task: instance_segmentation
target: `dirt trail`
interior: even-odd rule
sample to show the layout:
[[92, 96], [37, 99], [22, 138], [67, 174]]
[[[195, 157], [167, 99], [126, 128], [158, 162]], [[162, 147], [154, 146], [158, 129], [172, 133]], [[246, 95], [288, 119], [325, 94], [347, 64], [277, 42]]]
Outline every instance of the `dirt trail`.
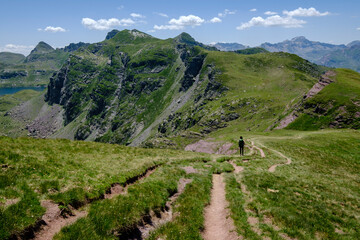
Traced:
[[42, 219], [42, 220], [47, 224], [42, 226], [39, 232], [35, 233], [34, 238], [36, 240], [47, 240], [52, 239], [55, 235], [57, 233], [64, 227], [73, 223], [80, 218], [87, 216], [87, 211], [78, 211], [74, 210], [72, 215], [65, 218], [61, 215], [61, 211], [56, 203], [53, 202], [48, 200], [44, 200], [46, 201], [42, 201], [41, 205], [46, 208], [46, 212]]
[[275, 172], [277, 166], [286, 165], [288, 165], [292, 163], [291, 159], [280, 152], [276, 150], [272, 149], [269, 150], [271, 150], [282, 157], [283, 158], [284, 158], [288, 161], [285, 163], [272, 165], [268, 170], [270, 172]]
[[127, 192], [128, 187], [141, 180], [148, 177], [149, 176], [155, 171], [156, 167], [151, 167], [153, 168], [149, 168], [145, 173], [135, 177], [132, 179], [128, 180], [124, 187], [122, 186], [118, 183], [112, 185], [110, 189], [104, 196], [105, 199], [112, 199], [112, 198], [121, 194], [126, 194]]
[[149, 237], [151, 232], [159, 227], [164, 224], [173, 220], [174, 217], [176, 217], [173, 213], [172, 206], [179, 196], [184, 192], [186, 185], [192, 182], [192, 179], [187, 179], [181, 178], [179, 181], [177, 191], [174, 195], [170, 197], [168, 201], [166, 202], [165, 209], [159, 213], [156, 213], [152, 211], [150, 211], [150, 218], [143, 222], [139, 228], [139, 232], [141, 233], [141, 237], [138, 238], [140, 239], [145, 239]]
[[228, 206], [225, 196], [225, 184], [222, 175], [214, 174], [213, 177], [213, 188], [211, 192], [211, 201], [209, 206], [205, 208], [205, 229], [202, 235], [205, 240], [231, 240], [240, 239], [236, 232], [234, 224], [232, 219], [229, 215]]
[[260, 153], [261, 157], [264, 158], [266, 157], [264, 151], [260, 148], [254, 145], [254, 143], [252, 140], [251, 145], [252, 143], [252, 148], [253, 148], [257, 149]]
[[[88, 212], [86, 211], [79, 211], [74, 209], [70, 206], [71, 210], [71, 214], [64, 216], [59, 208], [59, 205], [49, 200], [46, 200], [41, 203], [44, 208], [46, 208], [46, 212], [43, 216], [40, 222], [41, 225], [39, 229], [35, 230], [33, 239], [38, 240], [46, 240], [51, 239], [64, 227], [73, 223], [80, 218], [87, 216]], [[122, 194], [126, 194], [128, 187], [145, 178], [151, 175], [155, 170], [157, 166], [154, 166], [149, 168], [143, 173], [137, 176], [132, 177], [126, 181], [125, 186], [121, 186], [120, 184], [113, 184], [109, 191], [102, 197], [105, 199], [110, 199], [118, 195]]]
[[242, 172], [244, 169], [244, 167], [236, 165], [233, 161], [230, 161], [230, 163], [234, 168], [235, 169], [234, 173], [237, 173], [235, 174]]

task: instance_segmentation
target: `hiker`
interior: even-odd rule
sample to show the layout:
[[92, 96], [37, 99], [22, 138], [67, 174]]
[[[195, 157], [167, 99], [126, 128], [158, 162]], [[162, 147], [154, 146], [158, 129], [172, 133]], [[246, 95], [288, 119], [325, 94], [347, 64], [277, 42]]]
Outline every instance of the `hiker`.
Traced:
[[240, 155], [242, 155], [243, 157], [244, 153], [244, 147], [245, 143], [242, 136], [240, 136], [239, 143]]

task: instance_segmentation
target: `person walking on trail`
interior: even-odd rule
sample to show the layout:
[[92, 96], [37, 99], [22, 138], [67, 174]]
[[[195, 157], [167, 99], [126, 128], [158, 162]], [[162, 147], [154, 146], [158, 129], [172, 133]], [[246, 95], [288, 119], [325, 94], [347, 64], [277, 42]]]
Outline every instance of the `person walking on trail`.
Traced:
[[242, 136], [240, 136], [239, 143], [240, 155], [243, 156], [244, 156], [244, 147], [245, 143]]

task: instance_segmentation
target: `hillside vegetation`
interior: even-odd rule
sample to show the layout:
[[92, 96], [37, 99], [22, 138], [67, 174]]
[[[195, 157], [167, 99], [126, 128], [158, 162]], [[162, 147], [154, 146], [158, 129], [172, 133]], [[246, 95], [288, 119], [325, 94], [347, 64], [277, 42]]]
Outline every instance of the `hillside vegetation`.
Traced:
[[[29, 130], [19, 133], [19, 124], [6, 133], [13, 132], [13, 136], [28, 135], [41, 138], [63, 138], [145, 146], [149, 147], [182, 148], [188, 143], [204, 137], [212, 132], [251, 131], [261, 132], [274, 129], [279, 122], [295, 110], [300, 117], [288, 126], [292, 129], [305, 130], [325, 128], [359, 128], [359, 112], [358, 73], [337, 69], [334, 82], [327, 86], [318, 95], [304, 100], [307, 93], [329, 69], [311, 63], [295, 55], [287, 53], [270, 53], [258, 48], [242, 50], [238, 53], [216, 51], [195, 41], [190, 35], [184, 33], [172, 39], [161, 40], [136, 30], [113, 31], [109, 33], [104, 41], [90, 45], [79, 43], [77, 51], [72, 52], [65, 64], [51, 77], [46, 94], [30, 100], [22, 105], [7, 111], [2, 121], [11, 122], [22, 122], [20, 128]], [[24, 116], [23, 111], [31, 112], [30, 116]], [[48, 53], [41, 54], [52, 54], [57, 52], [47, 49]]]
[[[2, 148], [0, 154], [1, 173], [0, 198], [0, 239], [6, 239], [11, 235], [23, 236], [25, 229], [31, 230], [45, 212], [44, 203], [49, 199], [58, 204], [63, 214], [80, 211], [88, 213], [74, 223], [62, 229], [54, 239], [112, 239], [116, 237], [125, 238], [135, 236], [148, 217], [155, 218], [153, 212], [161, 214], [172, 195], [178, 191], [182, 192], [172, 205], [175, 218], [150, 232], [150, 239], [161, 237], [168, 239], [176, 239], [180, 236], [185, 239], [200, 239], [204, 224], [203, 211], [209, 200], [211, 185], [211, 174], [226, 172], [226, 195], [238, 234], [250, 239], [260, 239], [266, 237], [277, 240], [284, 236], [302, 239], [355, 239], [359, 237], [359, 207], [360, 196], [357, 190], [359, 186], [359, 165], [358, 160], [360, 143], [358, 130], [347, 130], [311, 132], [294, 132], [282, 130], [274, 134], [255, 134], [246, 136], [246, 143], [250, 145], [250, 139], [262, 147], [266, 155], [264, 159], [256, 152], [247, 150], [244, 158], [235, 155], [224, 157], [198, 153], [169, 150], [134, 148], [108, 144], [62, 140], [47, 140], [0, 138]], [[131, 181], [136, 181], [127, 188], [127, 193], [114, 196], [110, 199], [104, 199], [110, 188], [118, 184], [125, 186]], [[230, 159], [245, 169], [239, 173], [232, 173], [233, 167], [227, 163]], [[182, 179], [190, 179], [183, 192], [176, 184]], [[136, 180], [136, 176], [142, 175], [150, 169], [154, 169], [143, 179]], [[290, 165], [282, 165], [286, 160], [279, 152], [292, 160]], [[267, 169], [274, 164], [280, 164], [273, 173]], [[249, 218], [258, 220], [254, 223], [249, 224]], [[184, 167], [194, 169], [187, 174]]]

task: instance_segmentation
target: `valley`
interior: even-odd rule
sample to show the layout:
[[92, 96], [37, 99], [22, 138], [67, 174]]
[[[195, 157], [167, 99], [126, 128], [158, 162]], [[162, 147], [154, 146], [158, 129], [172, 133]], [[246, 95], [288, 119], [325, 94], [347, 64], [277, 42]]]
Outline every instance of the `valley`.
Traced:
[[[353, 70], [341, 68], [336, 69], [317, 65], [294, 54], [282, 52], [270, 52], [261, 48], [248, 48], [233, 52], [223, 52], [198, 42], [187, 33], [163, 40], [134, 29], [109, 32], [103, 41], [91, 44], [69, 45], [70, 51], [55, 49], [42, 42], [25, 60], [19, 55], [6, 56], [8, 66], [17, 67], [23, 61], [36, 63], [47, 54], [59, 54], [54, 67], [41, 83], [47, 86], [43, 92], [26, 90], [0, 97], [0, 239], [277, 239], [360, 239], [360, 174], [360, 74]], [[240, 135], [245, 138], [245, 156], [239, 156], [238, 141]], [[46, 58], [46, 64], [54, 64]], [[20, 85], [28, 80], [21, 79]]]

